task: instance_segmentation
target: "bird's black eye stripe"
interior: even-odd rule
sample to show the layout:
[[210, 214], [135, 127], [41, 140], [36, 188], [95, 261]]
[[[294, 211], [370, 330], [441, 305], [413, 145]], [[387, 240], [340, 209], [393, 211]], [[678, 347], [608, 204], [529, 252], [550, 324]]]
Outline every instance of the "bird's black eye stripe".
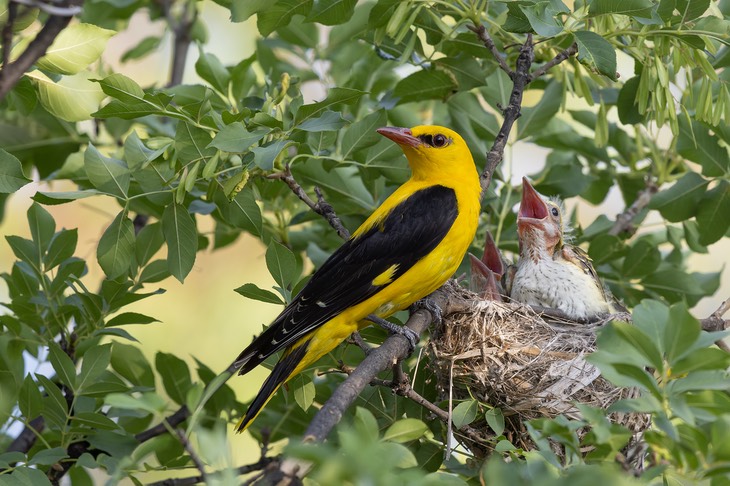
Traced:
[[559, 211], [556, 207], [552, 207], [551, 210], [552, 215], [556, 217], [559, 215]]
[[440, 148], [446, 146], [452, 141], [443, 134], [429, 135], [431, 134], [425, 134], [418, 137], [422, 142], [428, 145], [436, 148]]

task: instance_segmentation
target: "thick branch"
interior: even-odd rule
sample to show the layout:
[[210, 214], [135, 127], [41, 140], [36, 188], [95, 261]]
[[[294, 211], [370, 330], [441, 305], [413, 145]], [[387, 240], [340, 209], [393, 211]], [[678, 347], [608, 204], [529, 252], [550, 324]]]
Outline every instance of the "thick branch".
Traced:
[[17, 4], [9, 0], [7, 12], [7, 19], [2, 31], [2, 62], [3, 66], [8, 65], [10, 53], [12, 47], [13, 29], [14, 24], [17, 13]]
[[618, 216], [614, 224], [608, 232], [609, 235], [617, 236], [621, 234], [625, 234], [630, 237], [637, 229], [633, 226], [633, 221], [642, 210], [647, 207], [650, 202], [652, 197], [658, 190], [658, 188], [653, 180], [648, 179], [644, 190], [640, 191], [635, 201]]
[[[69, 23], [72, 17], [70, 16], [65, 16], [51, 15], [41, 30], [33, 40], [14, 62], [8, 64], [4, 64], [0, 72], [0, 100], [4, 99], [7, 94], [17, 83], [26, 71], [41, 57], [45, 54], [48, 48], [59, 34]], [[83, 5], [83, 0], [70, 0], [59, 5], [62, 7], [77, 7]]]
[[32, 448], [36, 441], [37, 435], [41, 433], [45, 425], [44, 417], [38, 416], [30, 421], [29, 423], [11, 443], [5, 452], [21, 452], [25, 454]]
[[[396, 362], [406, 357], [409, 351], [409, 343], [404, 336], [396, 334], [391, 336], [379, 347], [370, 351], [366, 357], [339, 387], [335, 391], [311, 421], [305, 433], [305, 439], [319, 442], [324, 440], [332, 429], [340, 420], [347, 409], [378, 374], [392, 366]], [[429, 311], [422, 309], [412, 314], [405, 325], [420, 335], [432, 321], [432, 317]], [[434, 303], [443, 309], [447, 309], [448, 301], [447, 294], [442, 290], [438, 290], [430, 296]]]

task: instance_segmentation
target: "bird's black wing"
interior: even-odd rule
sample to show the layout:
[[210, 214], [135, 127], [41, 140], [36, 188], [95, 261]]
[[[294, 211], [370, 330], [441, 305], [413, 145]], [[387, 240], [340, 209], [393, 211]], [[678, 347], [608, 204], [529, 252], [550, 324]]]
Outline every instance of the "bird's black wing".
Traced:
[[[458, 208], [455, 190], [443, 186], [435, 185], [415, 192], [397, 206], [382, 220], [366, 232], [345, 242], [315, 273], [303, 289], [274, 321], [267, 330], [254, 340], [237, 358], [236, 364], [241, 367], [241, 374], [248, 372], [274, 353], [294, 343], [316, 328], [322, 325], [346, 309], [362, 302], [384, 288], [408, 270], [418, 261], [432, 251], [448, 233], [458, 214]], [[393, 267], [397, 265], [389, 281], [380, 285], [373, 285], [374, 279]]]

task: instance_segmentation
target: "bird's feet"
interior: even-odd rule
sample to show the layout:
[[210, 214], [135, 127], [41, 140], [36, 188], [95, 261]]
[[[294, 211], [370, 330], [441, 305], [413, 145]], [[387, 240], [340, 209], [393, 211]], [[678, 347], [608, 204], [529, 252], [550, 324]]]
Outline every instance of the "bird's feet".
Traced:
[[434, 323], [438, 325], [442, 324], [443, 315], [443, 311], [434, 301], [434, 300], [428, 297], [425, 297], [415, 302], [410, 306], [410, 310], [411, 314], [415, 313], [418, 310], [423, 309], [427, 310], [431, 313]]
[[409, 355], [414, 351], [419, 340], [419, 335], [411, 329], [405, 326], [398, 325], [372, 314], [365, 319], [381, 327], [392, 334], [398, 334], [404, 337], [408, 341], [409, 347]]

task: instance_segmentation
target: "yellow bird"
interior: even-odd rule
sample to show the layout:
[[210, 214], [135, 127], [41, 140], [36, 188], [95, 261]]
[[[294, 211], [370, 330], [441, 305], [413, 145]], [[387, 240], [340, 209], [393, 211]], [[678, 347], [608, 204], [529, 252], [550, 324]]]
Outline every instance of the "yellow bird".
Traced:
[[480, 179], [465, 140], [452, 130], [437, 126], [417, 126], [412, 128], [383, 127], [376, 131], [400, 145], [406, 156], [412, 172], [411, 178], [386, 199], [354, 233], [315, 273], [303, 289], [261, 335], [256, 338], [238, 357], [234, 365], [244, 375], [275, 353], [285, 350], [238, 425], [237, 432], [245, 430], [281, 385], [329, 352], [352, 333], [368, 325], [366, 318], [370, 313], [383, 318], [405, 308], [436, 290], [455, 272], [475, 235], [480, 211]]

